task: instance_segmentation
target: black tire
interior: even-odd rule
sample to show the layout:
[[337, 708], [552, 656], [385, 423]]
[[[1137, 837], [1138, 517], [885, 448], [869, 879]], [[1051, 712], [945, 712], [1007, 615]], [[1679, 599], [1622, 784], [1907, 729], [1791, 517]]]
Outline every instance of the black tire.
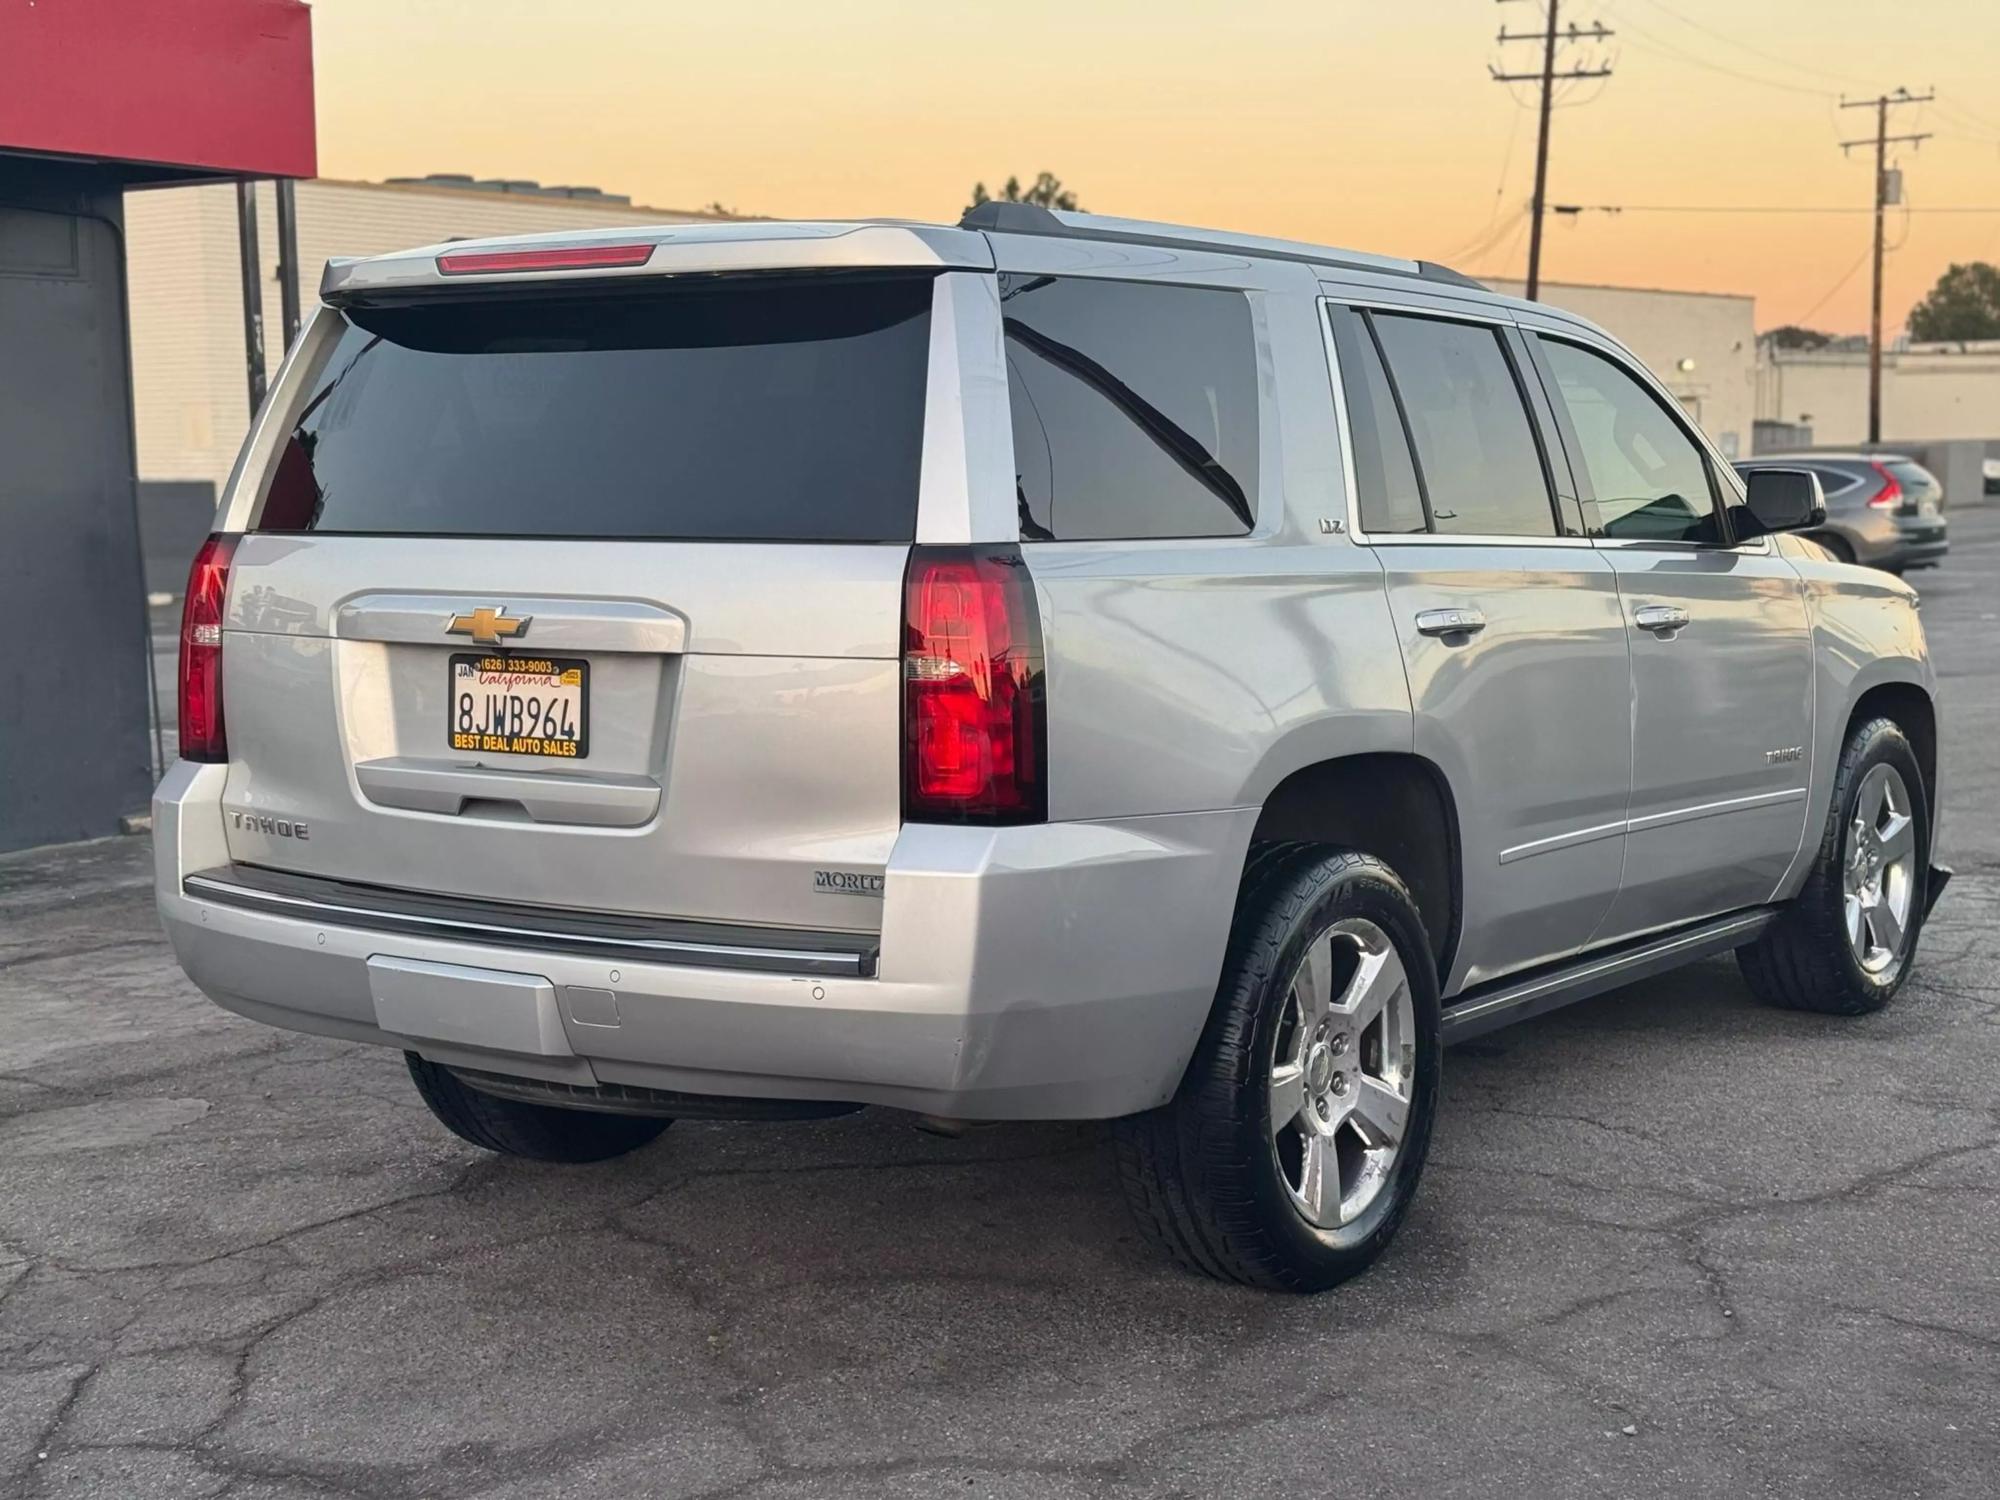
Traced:
[[[1737, 951], [1739, 966], [1752, 991], [1764, 1002], [1791, 1009], [1850, 1016], [1881, 1010], [1897, 992], [1911, 969], [1928, 896], [1931, 815], [1917, 757], [1900, 727], [1889, 718], [1876, 718], [1854, 726], [1842, 751], [1827, 819], [1806, 883], [1782, 916], [1753, 943]], [[1909, 792], [1915, 837], [1910, 914], [1895, 959], [1881, 973], [1868, 973], [1850, 945], [1845, 920], [1844, 858], [1847, 829], [1854, 820], [1864, 778], [1878, 764], [1893, 767]]]
[[1850, 564], [1856, 562], [1856, 554], [1851, 544], [1837, 533], [1814, 533], [1813, 539], [1821, 544], [1831, 555], [1833, 560]]
[[669, 1118], [579, 1110], [503, 1098], [474, 1089], [445, 1067], [411, 1052], [404, 1055], [418, 1092], [437, 1119], [460, 1138], [489, 1151], [543, 1162], [586, 1163], [617, 1157], [652, 1142], [672, 1123]]
[[[1239, 893], [1229, 948], [1214, 1008], [1176, 1095], [1165, 1107], [1115, 1122], [1117, 1161], [1127, 1200], [1142, 1230], [1180, 1264], [1217, 1278], [1293, 1293], [1323, 1291], [1364, 1271], [1391, 1241], [1413, 1198], [1426, 1156], [1436, 1108], [1441, 1060], [1438, 987], [1429, 941], [1409, 891], [1394, 871], [1373, 856], [1318, 846], [1272, 845], [1253, 852]], [[1333, 1230], [1316, 1227], [1294, 1203], [1271, 1124], [1270, 1073], [1286, 1020], [1291, 985], [1309, 945], [1335, 921], [1363, 918], [1388, 937], [1404, 967], [1414, 1026], [1407, 1062], [1411, 1095], [1400, 1145], [1374, 1198], [1349, 1222]]]

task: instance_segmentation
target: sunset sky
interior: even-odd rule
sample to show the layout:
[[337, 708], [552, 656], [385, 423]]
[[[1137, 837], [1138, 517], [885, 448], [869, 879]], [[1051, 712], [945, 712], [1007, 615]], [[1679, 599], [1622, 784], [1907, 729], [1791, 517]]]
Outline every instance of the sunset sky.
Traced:
[[[1227, 0], [1011, 0], [1005, 7], [899, 0], [785, 0], [717, 6], [639, 0], [315, 0], [314, 11], [321, 175], [365, 179], [443, 171], [595, 184], [665, 209], [721, 204], [771, 216], [955, 218], [975, 180], [1056, 171], [1092, 210], [1232, 228], [1441, 260], [1478, 275], [1522, 274], [1535, 130], [1532, 86], [1489, 82], [1488, 62], [1530, 71], [1537, 48], [1495, 45], [1497, 28], [1540, 29], [1538, 0]], [[1887, 313], [1892, 328], [1951, 260], [2000, 259], [2000, 7], [1992, 0], [1564, 0], [1562, 22], [1604, 22], [1617, 36], [1564, 51], [1565, 61], [1613, 63], [1613, 78], [1572, 85], [1556, 115], [1550, 202], [1627, 206], [1550, 223], [1545, 278], [1755, 294], [1760, 328], [1792, 321], [1857, 332], [1867, 323], [1868, 213], [1641, 213], [1649, 205], [1867, 209], [1871, 153], [1841, 153], [1839, 141], [1873, 134], [1873, 110], [1839, 110], [1839, 97], [1936, 88], [1937, 103], [1892, 111], [1892, 132], [1935, 131], [1920, 149], [1897, 148], [1912, 213], [1891, 213]]]

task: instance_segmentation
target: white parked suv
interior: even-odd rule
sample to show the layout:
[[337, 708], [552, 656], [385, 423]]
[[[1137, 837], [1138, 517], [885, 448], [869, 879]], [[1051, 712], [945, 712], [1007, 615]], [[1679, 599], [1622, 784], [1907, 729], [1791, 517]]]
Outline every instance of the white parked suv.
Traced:
[[1183, 228], [987, 204], [959, 224], [737, 223], [459, 243], [329, 266], [318, 306], [254, 427], [186, 596], [180, 753], [155, 802], [159, 907], [183, 968], [219, 1004], [270, 1024], [397, 1048], [438, 1119], [481, 1147], [554, 1160], [602, 1159], [652, 1141], [672, 1118], [812, 1116], [871, 1104], [960, 1119], [1115, 1118], [1125, 1189], [1145, 1226], [1189, 1266], [1266, 1286], [1316, 1290], [1361, 1270], [1394, 1234], [1423, 1167], [1445, 1043], [1699, 957], [1736, 949], [1752, 988], [1783, 1005], [1854, 1014], [1896, 993], [1938, 890], [1935, 683], [1912, 590], [1786, 534], [1821, 521], [1818, 482], [1798, 470], [1738, 476], [1629, 352], [1591, 324], [1422, 263]]

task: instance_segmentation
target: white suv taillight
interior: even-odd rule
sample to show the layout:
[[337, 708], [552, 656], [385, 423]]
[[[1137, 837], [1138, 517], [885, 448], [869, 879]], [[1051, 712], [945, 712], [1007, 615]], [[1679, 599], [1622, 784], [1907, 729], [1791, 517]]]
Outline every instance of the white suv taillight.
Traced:
[[181, 631], [178, 683], [179, 756], [186, 761], [220, 762], [228, 759], [222, 696], [222, 629], [229, 568], [238, 537], [214, 533], [203, 543], [191, 566], [185, 597]]
[[1015, 548], [913, 548], [906, 579], [903, 813], [908, 822], [1031, 823], [1047, 817], [1046, 748], [1042, 647], [1033, 590], [1022, 558]]

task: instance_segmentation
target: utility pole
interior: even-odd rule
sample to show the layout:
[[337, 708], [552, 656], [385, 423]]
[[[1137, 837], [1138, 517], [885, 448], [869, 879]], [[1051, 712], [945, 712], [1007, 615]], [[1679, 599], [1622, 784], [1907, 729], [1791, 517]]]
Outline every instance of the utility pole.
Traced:
[[[1915, 145], [1930, 137], [1929, 132], [1889, 136], [1888, 131], [1889, 110], [1894, 106], [1925, 103], [1935, 98], [1934, 91], [1918, 96], [1901, 87], [1892, 93], [1865, 100], [1842, 101], [1841, 108], [1873, 108], [1877, 114], [1877, 128], [1872, 142], [1875, 152], [1871, 312], [1869, 362], [1868, 441], [1871, 445], [1881, 442], [1881, 384], [1883, 279], [1885, 248], [1884, 213], [1888, 196], [1887, 146], [1905, 143]], [[1841, 142], [1843, 152], [1871, 143], [1867, 138]]]
[[[1601, 41], [1614, 34], [1599, 22], [1581, 29], [1572, 21], [1565, 32], [1559, 26], [1559, 0], [1547, 0], [1547, 23], [1544, 31], [1511, 33], [1503, 25], [1497, 39], [1500, 44], [1527, 41], [1542, 42], [1542, 63], [1538, 73], [1504, 73], [1489, 64], [1491, 79], [1505, 83], [1532, 81], [1540, 84], [1539, 124], [1526, 291], [1528, 300], [1538, 299], [1542, 240], [1554, 84], [1558, 81], [1611, 76], [1612, 69], [1607, 65], [1556, 70], [1558, 41], [1574, 44], [1583, 40]], [[1497, 0], [1504, 5], [1512, 0]]]

